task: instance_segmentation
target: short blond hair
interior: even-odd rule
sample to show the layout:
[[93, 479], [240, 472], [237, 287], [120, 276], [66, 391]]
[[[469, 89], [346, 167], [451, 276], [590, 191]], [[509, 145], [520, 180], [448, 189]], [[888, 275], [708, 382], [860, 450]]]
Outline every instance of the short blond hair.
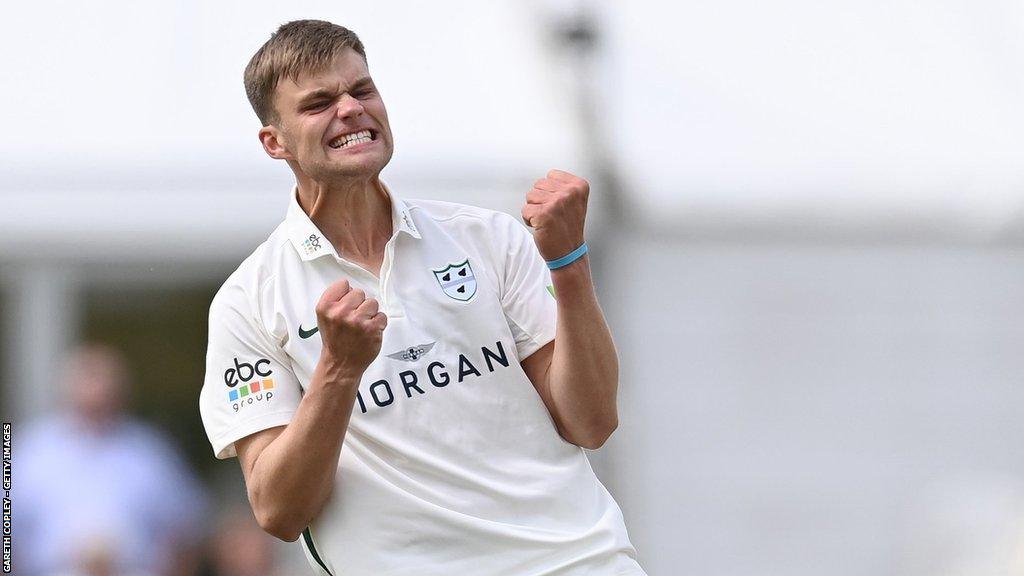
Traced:
[[253, 55], [244, 72], [244, 83], [247, 96], [259, 120], [266, 126], [280, 119], [274, 105], [274, 93], [280, 80], [287, 77], [294, 81], [302, 74], [319, 72], [327, 67], [337, 55], [347, 48], [351, 48], [366, 60], [366, 54], [363, 44], [354, 32], [344, 27], [323, 20], [297, 20], [282, 24], [266, 43]]

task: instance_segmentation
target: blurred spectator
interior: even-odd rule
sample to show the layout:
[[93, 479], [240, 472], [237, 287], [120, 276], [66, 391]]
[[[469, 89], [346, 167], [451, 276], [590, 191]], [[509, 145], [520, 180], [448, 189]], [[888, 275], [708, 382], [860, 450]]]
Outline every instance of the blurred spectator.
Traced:
[[276, 566], [275, 549], [278, 543], [260, 528], [248, 507], [237, 507], [226, 512], [219, 523], [217, 532], [211, 540], [210, 555], [214, 576], [272, 576], [278, 573]]
[[111, 576], [168, 576], [194, 573], [203, 495], [199, 485], [168, 440], [161, 433], [123, 413], [129, 382], [126, 364], [118, 350], [91, 343], [76, 350], [67, 358], [55, 402], [60, 408], [57, 413], [31, 425], [16, 442], [14, 489], [17, 507], [14, 529], [14, 572], [24, 575]]

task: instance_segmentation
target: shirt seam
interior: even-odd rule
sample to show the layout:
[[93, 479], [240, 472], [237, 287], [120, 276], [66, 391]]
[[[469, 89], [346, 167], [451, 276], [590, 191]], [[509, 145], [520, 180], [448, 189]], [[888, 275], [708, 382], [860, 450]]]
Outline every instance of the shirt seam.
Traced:
[[461, 212], [443, 217], [428, 216], [436, 222], [443, 222], [455, 219], [455, 218], [464, 217], [473, 218], [481, 221], [486, 223], [487, 219], [483, 216], [469, 212]]
[[[518, 322], [506, 311], [504, 314], [506, 318], [514, 324], [518, 329], [520, 331], [527, 336], [530, 343], [536, 346], [536, 350], [542, 347], [537, 337], [540, 334], [535, 335], [523, 327], [523, 325]], [[513, 333], [513, 340], [515, 340], [515, 336]], [[518, 345], [517, 350], [518, 352]]]
[[258, 286], [257, 291], [254, 308], [254, 317], [257, 322], [257, 326], [267, 337], [271, 343], [276, 344], [280, 347], [280, 344], [274, 336], [267, 330], [262, 317], [261, 305], [262, 299], [262, 294], [266, 287], [271, 281], [276, 279], [277, 273], [275, 272], [266, 279]]

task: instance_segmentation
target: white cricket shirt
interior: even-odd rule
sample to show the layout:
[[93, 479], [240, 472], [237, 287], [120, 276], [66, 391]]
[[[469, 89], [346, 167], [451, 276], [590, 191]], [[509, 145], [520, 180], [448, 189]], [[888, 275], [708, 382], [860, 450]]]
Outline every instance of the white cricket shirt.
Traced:
[[286, 219], [226, 281], [211, 304], [206, 377], [199, 401], [203, 422], [217, 458], [235, 456], [234, 442], [255, 432], [289, 423], [314, 372], [322, 344], [316, 325], [315, 306], [326, 287], [343, 277], [378, 301], [388, 317], [381, 352], [363, 375], [342, 450], [333, 495], [300, 540], [314, 569], [337, 576], [436, 575], [561, 575], [614, 576], [643, 574], [627, 536], [620, 509], [593, 472], [583, 449], [562, 439], [537, 392], [519, 362], [555, 338], [556, 309], [549, 273], [527, 228], [505, 213], [441, 201], [403, 200], [390, 193], [394, 234], [387, 244], [380, 277], [341, 258], [300, 207], [293, 192]]

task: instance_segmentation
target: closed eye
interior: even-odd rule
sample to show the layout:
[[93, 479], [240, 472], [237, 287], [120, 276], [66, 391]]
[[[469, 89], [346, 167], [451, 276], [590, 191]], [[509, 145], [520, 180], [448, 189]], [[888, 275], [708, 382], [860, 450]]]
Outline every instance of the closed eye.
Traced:
[[306, 105], [301, 109], [305, 112], [310, 112], [326, 108], [330, 101], [321, 101], [320, 102], [316, 102]]

